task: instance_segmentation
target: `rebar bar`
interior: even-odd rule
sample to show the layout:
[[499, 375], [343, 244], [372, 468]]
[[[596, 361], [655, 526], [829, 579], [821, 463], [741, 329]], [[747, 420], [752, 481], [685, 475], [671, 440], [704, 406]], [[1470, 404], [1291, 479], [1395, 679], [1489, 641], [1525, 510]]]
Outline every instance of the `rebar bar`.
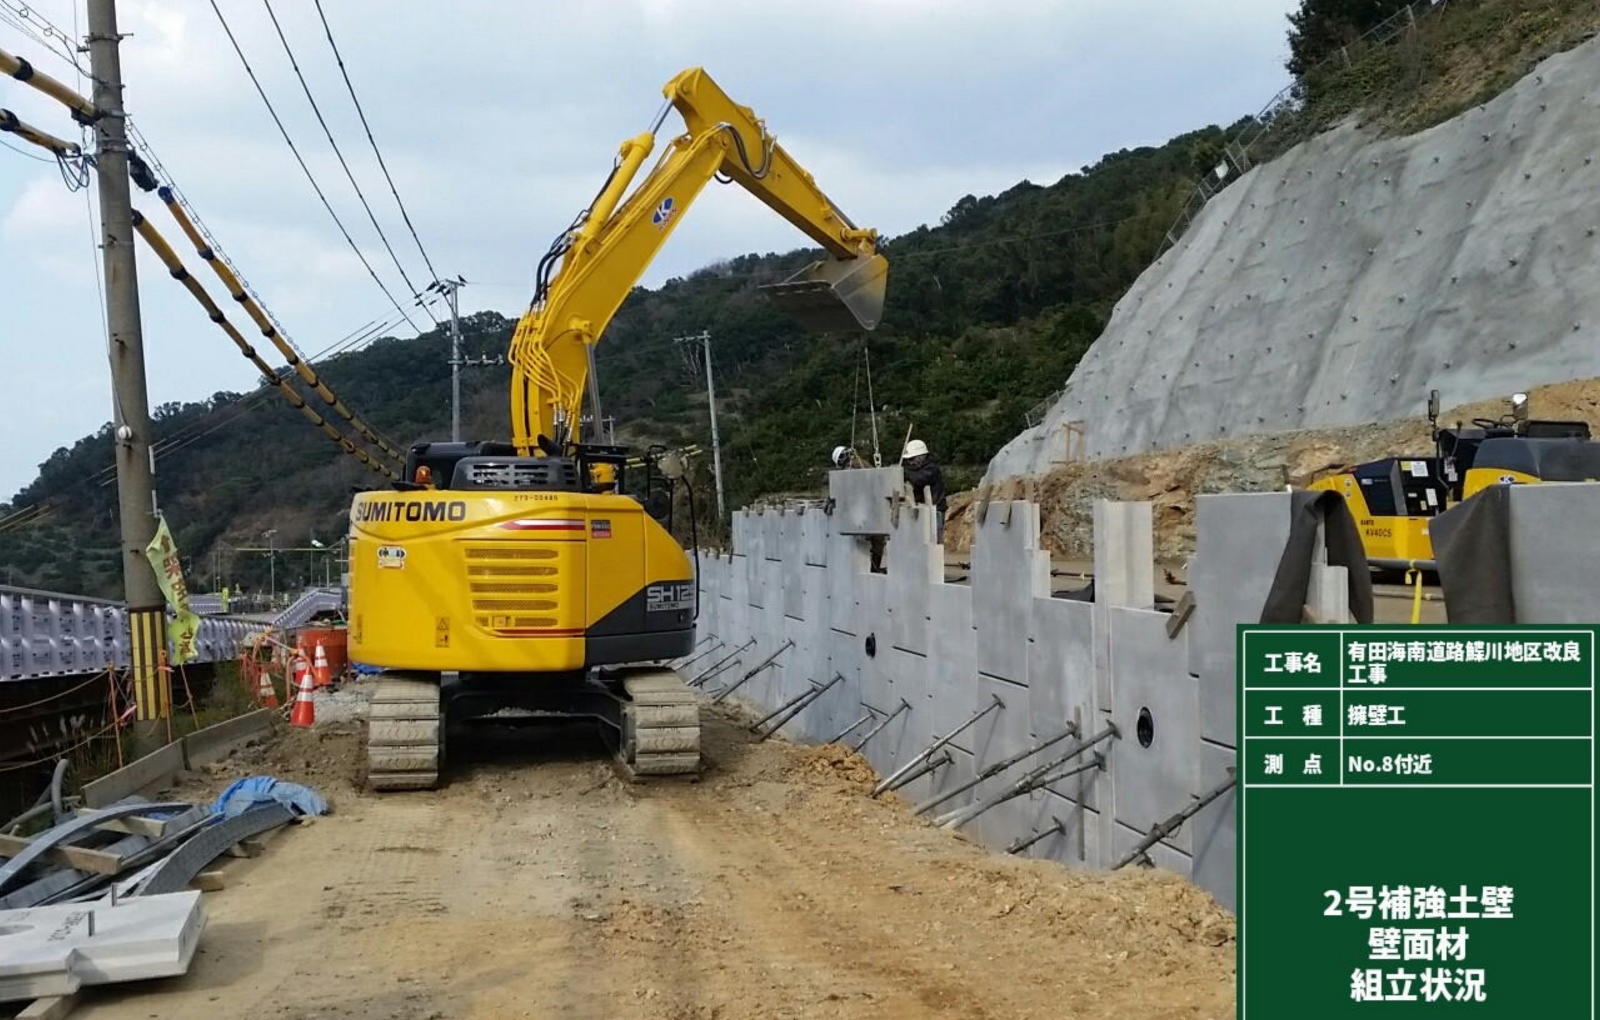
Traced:
[[773, 665], [780, 654], [795, 644], [791, 638], [758, 665], [746, 673], [738, 680], [721, 690], [711, 698], [713, 703], [719, 703], [759, 673]]
[[902, 698], [899, 705], [875, 726], [852, 749], [858, 752], [863, 750], [867, 743], [874, 738], [896, 717], [903, 712], [911, 709], [911, 704]]
[[1014, 842], [1007, 848], [1006, 853], [1015, 855], [1022, 852], [1039, 842], [1058, 832], [1065, 834], [1065, 825], [1061, 818], [1053, 818], [1053, 823], [1050, 827]]
[[1001, 803], [1063, 777], [1050, 775], [1052, 771], [1072, 760], [1102, 741], [1121, 734], [1114, 724], [1108, 723], [1106, 727], [1093, 737], [1079, 743], [1066, 753], [1049, 762], [1033, 768], [1000, 793], [986, 800], [954, 810], [936, 818], [936, 823], [946, 828], [957, 826]]
[[988, 779], [1003, 772], [1026, 758], [1069, 737], [1077, 737], [1081, 731], [1076, 723], [1068, 723], [1067, 728], [1055, 736], [1032, 746], [1028, 749], [987, 767], [972, 779], [962, 785], [924, 801], [915, 807], [913, 813], [917, 815], [922, 814], [936, 806], [977, 786]]
[[1137, 860], [1149, 861], [1147, 850], [1156, 843], [1177, 831], [1183, 823], [1234, 786], [1238, 778], [1231, 767], [1228, 779], [1207, 792], [1196, 797], [1193, 803], [1153, 827], [1130, 852], [1112, 866], [1111, 870], [1117, 870]]
[[[762, 742], [775, 734], [785, 725], [817, 700], [837, 683], [843, 681], [843, 675], [836, 673], [826, 684], [820, 685], [813, 683], [811, 689], [789, 702], [793, 707], [785, 714], [772, 723], [769, 729], [758, 738]], [[753, 733], [758, 731], [760, 723], [751, 727]], [[761, 722], [771, 719], [771, 714]]]
[[903, 784], [903, 775], [942, 748], [957, 736], [997, 708], [1004, 709], [1004, 703], [1000, 697], [992, 694], [992, 702], [948, 734], [938, 738], [927, 748], [911, 759], [897, 771], [879, 782], [872, 790], [870, 796], [874, 797], [897, 788]]

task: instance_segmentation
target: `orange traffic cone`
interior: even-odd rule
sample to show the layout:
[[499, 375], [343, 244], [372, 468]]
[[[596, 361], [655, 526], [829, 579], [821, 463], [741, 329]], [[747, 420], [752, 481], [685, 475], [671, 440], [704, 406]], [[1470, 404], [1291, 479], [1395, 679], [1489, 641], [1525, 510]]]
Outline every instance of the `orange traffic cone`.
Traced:
[[289, 720], [292, 726], [308, 728], [314, 726], [315, 712], [313, 698], [314, 682], [309, 669], [304, 668], [304, 659], [299, 662], [301, 667], [296, 693]]
[[267, 708], [278, 708], [279, 704], [276, 694], [276, 690], [269, 670], [263, 668], [259, 671], [258, 676], [257, 698], [260, 705]]
[[316, 685], [320, 687], [330, 686], [331, 682], [331, 673], [329, 661], [323, 644], [319, 641], [315, 645], [313, 669]]

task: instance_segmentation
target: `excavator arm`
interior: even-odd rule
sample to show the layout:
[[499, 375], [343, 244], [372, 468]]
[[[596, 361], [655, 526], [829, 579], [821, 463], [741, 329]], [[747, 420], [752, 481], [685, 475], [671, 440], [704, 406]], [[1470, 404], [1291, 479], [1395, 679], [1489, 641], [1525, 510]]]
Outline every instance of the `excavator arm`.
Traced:
[[[734, 103], [701, 68], [677, 74], [663, 89], [667, 102], [651, 130], [623, 142], [609, 178], [592, 203], [559, 238], [540, 262], [535, 298], [516, 328], [511, 341], [513, 442], [520, 453], [553, 453], [579, 440], [582, 404], [591, 373], [593, 349], [619, 307], [706, 184], [719, 174], [741, 185], [823, 247], [828, 254], [790, 279], [763, 289], [812, 329], [876, 328], [883, 306], [888, 262], [877, 251], [877, 231], [856, 227], [820, 190], [813, 179], [774, 139], [750, 109]], [[669, 106], [678, 110], [688, 130], [671, 141], [643, 180], [623, 198], [651, 152]]]

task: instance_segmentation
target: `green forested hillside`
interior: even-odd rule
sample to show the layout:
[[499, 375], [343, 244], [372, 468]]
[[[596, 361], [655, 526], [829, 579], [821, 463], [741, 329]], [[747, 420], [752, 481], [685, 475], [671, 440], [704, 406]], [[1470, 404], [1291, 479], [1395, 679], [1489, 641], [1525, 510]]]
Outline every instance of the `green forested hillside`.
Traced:
[[[1208, 127], [1155, 148], [1122, 151], [1046, 187], [1024, 182], [997, 196], [960, 198], [940, 222], [889, 241], [890, 295], [883, 326], [872, 335], [809, 335], [768, 304], [756, 287], [783, 277], [815, 254], [809, 251], [742, 256], [630, 296], [597, 353], [604, 408], [629, 443], [708, 444], [703, 379], [689, 375], [671, 338], [708, 329], [713, 337], [726, 474], [733, 506], [770, 492], [820, 489], [830, 448], [849, 439], [856, 408], [858, 448], [870, 454], [867, 388], [860, 370], [869, 356], [885, 458], [893, 461], [908, 426], [928, 442], [960, 481], [975, 478], [996, 448], [1022, 428], [1024, 411], [1061, 384], [1099, 330], [1113, 302], [1152, 258], [1201, 161], [1211, 159], [1221, 130]], [[158, 440], [179, 437], [157, 463], [161, 503], [201, 591], [219, 578], [264, 587], [267, 555], [236, 550], [268, 544], [285, 547], [338, 537], [351, 488], [375, 479], [275, 395], [218, 393], [206, 400], [154, 409]], [[57, 451], [10, 508], [42, 507], [36, 522], [0, 530], [0, 576], [12, 583], [109, 596], [119, 592], [109, 428]], [[399, 443], [448, 437], [449, 383], [443, 330], [419, 338], [383, 340], [318, 364], [333, 387], [378, 428]], [[500, 367], [468, 370], [464, 432], [471, 436], [505, 437], [508, 371]], [[468, 353], [489, 356], [504, 351], [513, 322], [485, 311], [465, 320]], [[309, 554], [279, 554], [278, 581], [285, 587], [317, 570]]]

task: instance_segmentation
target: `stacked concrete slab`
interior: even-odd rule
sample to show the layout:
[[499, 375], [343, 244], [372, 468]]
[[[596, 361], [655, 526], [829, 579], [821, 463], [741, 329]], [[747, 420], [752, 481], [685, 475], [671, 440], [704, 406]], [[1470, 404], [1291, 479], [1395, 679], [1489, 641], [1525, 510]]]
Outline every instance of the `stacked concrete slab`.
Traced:
[[1500, 97], [1429, 130], [1407, 137], [1381, 137], [1371, 128], [1348, 123], [1253, 169], [1212, 199], [1180, 242], [1152, 265], [1129, 291], [1041, 424], [1019, 435], [993, 459], [989, 479], [1040, 474], [1067, 455], [1067, 426], [1081, 430], [1083, 451], [1091, 458], [1117, 456], [1254, 432], [1357, 424], [1420, 414], [1428, 391], [1436, 387], [1453, 403], [1501, 396], [1539, 384], [1600, 375], [1600, 222], [1593, 197], [1600, 183], [1600, 39], [1547, 59]]
[[[1076, 740], [1116, 732], [1066, 765], [1103, 757], [1103, 765], [984, 812], [963, 828], [997, 850], [1045, 832], [1026, 852], [1078, 866], [1107, 868], [1123, 857], [1155, 826], [1229, 778], [1235, 749], [1234, 634], [1237, 623], [1257, 621], [1288, 536], [1290, 504], [1285, 493], [1201, 497], [1193, 583], [1196, 608], [1186, 625], [1172, 632], [1169, 613], [1153, 608], [1150, 507], [1140, 503], [1105, 503], [1096, 514], [1096, 602], [1053, 596], [1047, 555], [1039, 543], [1039, 509], [1029, 502], [991, 502], [978, 518], [968, 583], [946, 583], [930, 510], [908, 502], [896, 476], [838, 471], [832, 509], [736, 513], [731, 554], [701, 557], [701, 635], [743, 652], [705, 687], [715, 693], [775, 655], [773, 661], [731, 695], [763, 715], [817, 685], [841, 678], [781, 731], [796, 742], [823, 742], [870, 714], [849, 738], [852, 743], [883, 724], [863, 752], [882, 776], [892, 774], [934, 742], [990, 709], [946, 745], [950, 761], [900, 791], [914, 802], [956, 789], [990, 767], [1074, 728], [1075, 733], [940, 805], [934, 814], [973, 804], [1002, 791], [1028, 770], [1074, 750]], [[1233, 794], [1228, 792], [1148, 852], [1154, 863], [1194, 879], [1230, 907], [1234, 896]]]

